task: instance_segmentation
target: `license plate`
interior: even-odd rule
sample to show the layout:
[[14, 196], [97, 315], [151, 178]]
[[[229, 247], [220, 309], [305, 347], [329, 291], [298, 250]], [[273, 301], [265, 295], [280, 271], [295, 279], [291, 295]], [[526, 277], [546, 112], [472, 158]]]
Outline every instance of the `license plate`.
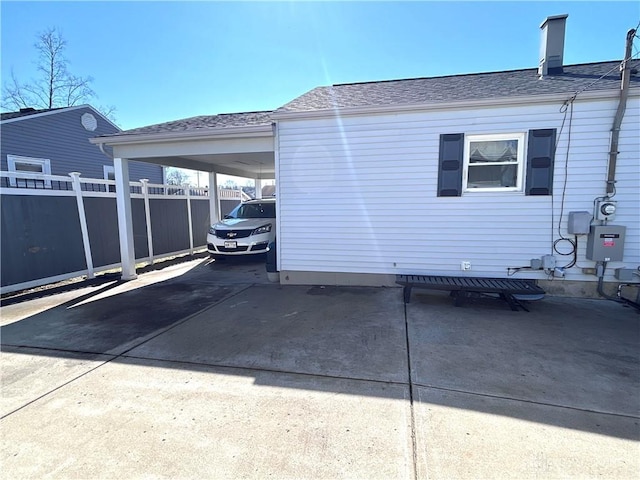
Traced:
[[237, 242], [235, 241], [225, 241], [224, 243], [224, 247], [227, 248], [237, 248]]

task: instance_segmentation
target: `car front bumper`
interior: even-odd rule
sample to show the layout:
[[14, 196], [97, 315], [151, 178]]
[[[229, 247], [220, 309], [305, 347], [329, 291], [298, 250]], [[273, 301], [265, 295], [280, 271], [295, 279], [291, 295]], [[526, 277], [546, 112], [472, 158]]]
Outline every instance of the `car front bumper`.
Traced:
[[270, 235], [267, 233], [263, 234], [253, 235], [235, 240], [227, 240], [219, 238], [211, 234], [207, 234], [207, 249], [210, 254], [235, 256], [233, 255], [248, 255], [265, 253], [271, 240]]

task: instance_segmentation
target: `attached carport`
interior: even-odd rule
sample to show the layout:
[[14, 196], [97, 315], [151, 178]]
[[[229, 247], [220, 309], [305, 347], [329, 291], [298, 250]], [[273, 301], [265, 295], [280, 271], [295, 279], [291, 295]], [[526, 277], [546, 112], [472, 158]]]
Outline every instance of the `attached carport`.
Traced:
[[195, 117], [124, 131], [117, 134], [90, 139], [91, 143], [98, 145], [105, 154], [113, 158], [115, 175], [119, 238], [123, 280], [136, 279], [133, 225], [128, 161], [132, 160], [200, 171], [209, 172], [210, 206], [210, 220], [219, 218], [217, 174], [223, 174], [251, 178], [256, 180], [256, 194], [260, 196], [262, 179], [275, 179], [275, 128], [269, 112], [249, 112]]

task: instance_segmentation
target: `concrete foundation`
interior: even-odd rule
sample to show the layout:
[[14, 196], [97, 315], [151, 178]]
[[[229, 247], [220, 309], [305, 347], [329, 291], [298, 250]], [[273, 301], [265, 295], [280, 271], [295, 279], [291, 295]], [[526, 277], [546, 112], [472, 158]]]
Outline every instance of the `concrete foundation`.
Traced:
[[[280, 276], [280, 283], [284, 285], [316, 285], [339, 286], [364, 286], [387, 287], [398, 287], [395, 283], [395, 275], [387, 274], [373, 274], [329, 272], [295, 271], [281, 271]], [[538, 284], [550, 295], [566, 297], [587, 298], [602, 298], [597, 291], [597, 280], [594, 275], [593, 281], [580, 281], [560, 279], [546, 280], [538, 280]], [[604, 290], [607, 295], [615, 297], [619, 286], [621, 282], [604, 282]], [[623, 295], [633, 301], [638, 302], [637, 296], [640, 292], [640, 288], [630, 286], [625, 288]], [[637, 286], [640, 287], [640, 281]]]

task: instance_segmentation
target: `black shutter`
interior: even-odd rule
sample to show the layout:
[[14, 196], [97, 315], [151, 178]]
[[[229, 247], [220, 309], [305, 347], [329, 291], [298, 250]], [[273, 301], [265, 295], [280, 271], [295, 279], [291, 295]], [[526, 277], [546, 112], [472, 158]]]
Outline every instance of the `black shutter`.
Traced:
[[442, 134], [440, 137], [439, 162], [438, 185], [438, 196], [461, 196], [462, 188], [463, 155], [464, 147], [464, 134]]
[[556, 134], [556, 129], [543, 129], [539, 130], [529, 130], [527, 157], [526, 195], [552, 195], [553, 175]]

